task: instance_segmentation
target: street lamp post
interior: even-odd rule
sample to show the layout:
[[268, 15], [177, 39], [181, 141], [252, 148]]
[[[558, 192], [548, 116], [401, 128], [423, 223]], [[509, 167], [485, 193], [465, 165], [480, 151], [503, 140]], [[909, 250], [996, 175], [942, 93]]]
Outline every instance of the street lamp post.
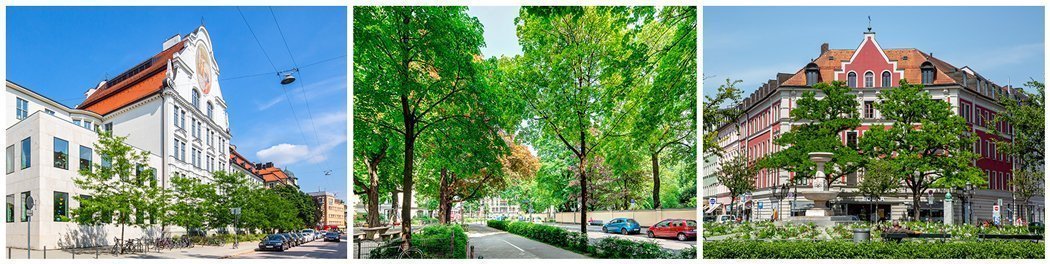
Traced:
[[27, 220], [27, 259], [31, 259], [31, 224], [33, 212], [32, 208], [33, 209], [35, 205], [34, 200], [30, 195], [27, 195], [24, 202], [25, 203]]
[[966, 204], [965, 202], [966, 210], [966, 224], [972, 224], [973, 220], [972, 219], [973, 215], [972, 202], [973, 197], [975, 193], [974, 187], [971, 182], [967, 182], [965, 188], [964, 193], [966, 197]]

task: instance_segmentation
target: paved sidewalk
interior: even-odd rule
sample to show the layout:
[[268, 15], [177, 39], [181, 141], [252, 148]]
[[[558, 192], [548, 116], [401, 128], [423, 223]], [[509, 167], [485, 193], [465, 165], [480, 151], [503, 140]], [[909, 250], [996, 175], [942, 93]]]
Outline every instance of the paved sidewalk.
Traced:
[[468, 236], [470, 245], [474, 247], [475, 253], [475, 257], [489, 259], [581, 259], [590, 257], [567, 250], [556, 247], [513, 234], [487, 227], [483, 224], [470, 224]]
[[[253, 252], [255, 248], [255, 243], [247, 242], [249, 243], [241, 243], [239, 249], [233, 249], [231, 244], [223, 247], [209, 246], [196, 246], [192, 248], [185, 248], [169, 250], [154, 251], [146, 253], [126, 254], [117, 256], [112, 254], [106, 253], [107, 249], [100, 248], [98, 253], [97, 258], [102, 259], [164, 259], [187, 258], [209, 258], [213, 259], [222, 258], [227, 258], [248, 253]], [[46, 259], [96, 259], [96, 253], [94, 249], [80, 249], [75, 252], [75, 257], [73, 251], [69, 250], [55, 250], [49, 249], [46, 253]], [[26, 259], [27, 253], [25, 249], [10, 248], [8, 259]], [[45, 252], [42, 250], [32, 250], [30, 257], [33, 259], [45, 259]]]

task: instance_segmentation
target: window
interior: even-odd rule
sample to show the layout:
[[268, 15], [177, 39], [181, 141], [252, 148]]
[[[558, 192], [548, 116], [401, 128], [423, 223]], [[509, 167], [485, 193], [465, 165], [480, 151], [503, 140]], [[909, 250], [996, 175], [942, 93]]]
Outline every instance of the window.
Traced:
[[6, 148], [6, 173], [9, 174], [14, 172], [15, 164], [15, 150], [14, 145], [11, 145]]
[[199, 137], [197, 133], [197, 123], [195, 118], [191, 119], [191, 134], [195, 137]]
[[866, 87], [871, 88], [869, 87], [874, 87], [874, 74], [871, 72], [866, 72], [864, 75], [864, 82], [865, 86], [863, 87]]
[[81, 126], [82, 128], [82, 121], [79, 119], [73, 119], [73, 124], [77, 126]]
[[881, 81], [882, 87], [891, 87], [892, 79], [891, 74], [889, 71], [885, 71], [882, 73], [882, 77]]
[[44, 109], [45, 113], [53, 116], [55, 115], [55, 112], [53, 110], [49, 109], [45, 109], [45, 111]]
[[875, 118], [874, 117], [874, 105], [873, 107], [874, 102], [872, 101], [865, 101], [864, 104], [864, 118], [871, 119]]
[[198, 121], [196, 124], [195, 133], [195, 137], [199, 138], [202, 137], [201, 132], [202, 123]]
[[176, 159], [178, 160], [182, 160], [179, 155], [180, 141], [181, 140], [175, 139], [174, 138], [174, 143], [173, 152], [172, 156]]
[[192, 99], [192, 104], [196, 109], [200, 109], [199, 103], [200, 99], [200, 95], [198, 91], [195, 89], [192, 90], [192, 94], [191, 101]]
[[211, 155], [208, 155], [206, 160], [207, 164], [207, 169], [209, 172], [213, 171], [213, 167], [214, 159]]
[[179, 159], [183, 161], [185, 161], [185, 154], [186, 146], [185, 142], [180, 142], [179, 155]]
[[14, 201], [14, 196], [13, 194], [11, 195], [6, 195], [7, 208], [6, 211], [6, 223], [10, 223], [14, 222], [14, 214], [15, 210]]
[[29, 208], [27, 208], [27, 203], [25, 202], [27, 199], [31, 194], [31, 192], [27, 191], [26, 192], [22, 192], [20, 198], [21, 198], [22, 206], [21, 222], [28, 222], [28, 212]]
[[25, 169], [31, 167], [31, 137], [27, 137], [21, 141], [21, 169]]
[[211, 120], [213, 120], [213, 104], [210, 102], [207, 103], [207, 108], [206, 113], [207, 117]]
[[55, 137], [54, 140], [54, 168], [68, 169], [68, 141]]
[[68, 193], [60, 192], [55, 191], [54, 194], [54, 199], [53, 203], [54, 211], [54, 222], [69, 222], [68, 211]]
[[929, 62], [925, 62], [920, 66], [921, 72], [922, 84], [932, 84], [935, 79], [935, 77], [934, 66]]
[[810, 63], [806, 68], [806, 85], [809, 86], [813, 86], [818, 83], [819, 83], [819, 67], [814, 63]]
[[194, 149], [191, 152], [191, 161], [194, 167], [198, 167], [197, 151], [196, 148], [192, 148]]
[[849, 74], [848, 72], [847, 84], [848, 82], [848, 87], [852, 88], [856, 88], [857, 86], [857, 77], [855, 72], [850, 72]]
[[179, 118], [180, 126], [178, 127], [182, 128], [185, 128], [185, 114], [186, 114], [185, 110], [180, 110], [180, 114]]
[[16, 98], [16, 118], [19, 120], [24, 120], [28, 115], [28, 102], [25, 100], [21, 98]]
[[113, 123], [111, 122], [103, 125], [103, 130], [105, 131], [112, 132], [113, 130]]
[[180, 109], [178, 106], [174, 106], [173, 117], [173, 122], [176, 127], [181, 127], [179, 120], [180, 118]]
[[86, 120], [84, 120], [83, 128], [93, 131], [94, 126], [92, 121]]
[[79, 170], [86, 170], [91, 171], [91, 166], [93, 150], [90, 148], [84, 146], [80, 146], [79, 153], [80, 160], [79, 165]]
[[846, 142], [848, 147], [856, 149], [857, 147], [857, 142], [858, 132], [856, 131], [847, 131], [846, 134], [847, 138]]
[[110, 168], [111, 166], [112, 159], [108, 156], [105, 154], [100, 153], [101, 161], [101, 162], [100, 166], [104, 168]]

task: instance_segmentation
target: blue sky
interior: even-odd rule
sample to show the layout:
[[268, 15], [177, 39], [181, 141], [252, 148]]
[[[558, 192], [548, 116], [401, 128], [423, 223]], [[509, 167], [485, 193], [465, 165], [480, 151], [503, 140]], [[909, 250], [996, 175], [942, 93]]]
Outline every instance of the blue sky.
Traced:
[[969, 66], [985, 77], [1001, 85], [1011, 84], [1019, 86], [1031, 78], [1044, 82], [1044, 16], [1042, 7], [703, 7], [703, 70], [705, 78], [703, 94], [712, 94], [727, 78], [743, 80], [737, 87], [749, 93], [780, 72], [793, 73], [817, 56], [821, 43], [828, 42], [831, 49], [856, 49], [868, 24], [867, 16], [871, 16], [873, 30], [882, 48], [918, 48], [958, 67]]
[[518, 16], [520, 7], [514, 6], [470, 6], [467, 14], [477, 17], [484, 27], [484, 32], [483, 36], [487, 46], [482, 47], [482, 54], [486, 57], [498, 57], [505, 56], [512, 57], [522, 53], [516, 34], [516, 27], [513, 20]]
[[[254, 162], [271, 161], [294, 172], [299, 179], [301, 188], [308, 192], [323, 190], [336, 193], [345, 200], [348, 173], [346, 164], [347, 92], [346, 62], [347, 28], [347, 7], [273, 7], [295, 61], [302, 67], [297, 82], [287, 87], [288, 95], [284, 94], [278, 78], [235, 7], [8, 7], [7, 12], [7, 78], [69, 106], [76, 105], [84, 99], [83, 93], [108, 76], [112, 77], [161, 51], [163, 41], [175, 34], [188, 34], [203, 22], [211, 34], [217, 63], [220, 69], [219, 84], [229, 108], [232, 142], [242, 154]], [[243, 7], [242, 11], [275, 65], [283, 71], [294, 66], [268, 7]], [[297, 127], [295, 119], [301, 121], [302, 133]], [[331, 175], [325, 176], [325, 170], [331, 170]]]

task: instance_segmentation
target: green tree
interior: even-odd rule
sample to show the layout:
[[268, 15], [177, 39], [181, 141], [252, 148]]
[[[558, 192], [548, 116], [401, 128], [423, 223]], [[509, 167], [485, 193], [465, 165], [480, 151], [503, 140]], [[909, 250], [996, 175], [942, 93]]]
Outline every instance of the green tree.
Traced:
[[[1020, 198], [1024, 203], [1022, 215], [1028, 215], [1028, 205], [1032, 197], [1043, 192], [1045, 157], [1045, 88], [1044, 84], [1033, 80], [1025, 83], [1025, 87], [1036, 90], [1032, 93], [1018, 88], [1013, 95], [999, 96], [998, 103], [1003, 106], [1003, 110], [999, 112], [989, 124], [1003, 123], [1011, 126], [1012, 130], [1008, 137], [1012, 140], [996, 140], [996, 150], [1005, 155], [1017, 158], [1019, 169], [1014, 169], [1009, 183], [1012, 188], [1016, 198]], [[995, 132], [1001, 136], [1005, 136], [1000, 129], [988, 129]]]
[[914, 219], [918, 219], [920, 212], [919, 204], [921, 195], [931, 187], [947, 188], [964, 186], [969, 182], [981, 185], [985, 183], [981, 171], [974, 167], [973, 162], [978, 156], [971, 151], [974, 140], [972, 136], [959, 136], [969, 134], [964, 118], [953, 113], [950, 103], [944, 100], [933, 99], [921, 84], [911, 84], [902, 79], [900, 86], [885, 90], [879, 96], [880, 102], [875, 105], [885, 119], [892, 122], [892, 127], [875, 126], [866, 132], [861, 142], [862, 149], [869, 157], [884, 160], [890, 163], [893, 168], [900, 168], [898, 175], [912, 195]]
[[171, 201], [171, 205], [166, 216], [168, 222], [183, 227], [188, 231], [204, 229], [208, 226], [209, 217], [208, 213], [213, 211], [215, 206], [213, 197], [216, 195], [211, 185], [203, 182], [199, 179], [191, 177], [186, 177], [176, 174], [171, 180], [173, 193]]
[[270, 189], [278, 197], [282, 200], [286, 201], [292, 206], [289, 208], [284, 208], [284, 210], [294, 209], [295, 214], [294, 219], [284, 219], [277, 227], [283, 230], [297, 230], [306, 227], [314, 226], [317, 222], [317, 206], [312, 197], [301, 191], [296, 187], [287, 185], [279, 185]]
[[96, 152], [104, 158], [103, 164], [92, 164], [92, 170], [79, 170], [79, 175], [73, 179], [74, 183], [91, 197], [74, 197], [82, 206], [71, 210], [74, 222], [84, 225], [116, 224], [121, 227], [121, 240], [124, 241], [124, 230], [127, 225], [142, 228], [146, 228], [156, 224], [162, 219], [158, 212], [165, 212], [168, 194], [166, 190], [157, 183], [155, 170], [149, 167], [148, 163], [150, 152], [135, 149], [125, 143], [126, 137], [113, 136], [110, 132], [100, 132], [98, 141], [94, 145]]
[[[858, 192], [872, 201], [872, 209], [871, 213], [874, 214], [876, 201], [886, 194], [893, 192], [900, 186], [900, 176], [896, 173], [902, 170], [895, 168], [893, 163], [880, 160], [872, 160], [864, 170], [863, 179], [857, 188]], [[876, 217], [876, 224], [878, 220]]]
[[826, 176], [824, 185], [828, 186], [847, 175], [857, 172], [865, 162], [864, 156], [859, 153], [856, 145], [851, 146], [843, 143], [841, 135], [846, 131], [855, 129], [860, 123], [856, 96], [851, 94], [852, 89], [841, 82], [834, 82], [830, 84], [824, 83], [815, 84], [814, 88], [824, 96], [818, 99], [816, 91], [805, 91], [790, 113], [791, 119], [801, 123], [774, 140], [774, 143], [786, 148], [765, 157], [758, 162], [758, 167], [765, 169], [784, 169], [795, 173], [795, 180], [810, 179], [816, 175], [816, 164], [809, 160], [809, 152], [830, 152], [834, 154], [825, 167]]
[[[526, 124], [534, 143], [560, 145], [563, 151], [571, 152], [578, 168], [592, 168], [587, 163], [597, 151], [613, 137], [623, 136], [611, 128], [626, 120], [639, 104], [627, 96], [635, 92], [639, 62], [646, 60], [632, 41], [638, 29], [628, 24], [639, 21], [632, 9], [613, 7], [523, 7], [515, 21], [523, 55], [517, 58], [513, 81], [504, 86], [518, 92], [518, 97], [528, 105], [529, 115], [535, 117]], [[579, 169], [578, 174], [579, 197], [587, 204], [588, 186], [587, 169]], [[586, 219], [587, 207], [581, 207], [581, 218]], [[586, 223], [581, 221], [581, 232], [587, 232]]]
[[731, 201], [730, 206], [736, 211], [735, 203], [739, 195], [755, 190], [755, 176], [758, 170], [756, 166], [751, 162], [749, 162], [745, 151], [741, 151], [740, 153], [720, 162], [720, 170], [716, 175], [717, 181], [729, 190]]
[[[354, 29], [355, 121], [372, 124], [402, 137], [404, 159], [401, 183], [404, 204], [412, 204], [413, 183], [416, 141], [433, 126], [450, 120], [469, 118], [468, 114], [475, 99], [474, 95], [477, 70], [474, 61], [484, 43], [482, 35], [482, 26], [477, 19], [466, 14], [466, 7], [445, 6], [441, 7], [359, 7], [354, 9]], [[402, 226], [403, 248], [409, 248], [411, 239], [411, 207], [402, 207]]]
[[721, 157], [725, 154], [720, 145], [721, 141], [718, 135], [719, 128], [725, 124], [735, 122], [742, 113], [738, 107], [743, 91], [735, 87], [741, 80], [732, 81], [726, 78], [726, 83], [720, 86], [713, 97], [705, 95], [705, 101], [703, 105], [703, 152]]

